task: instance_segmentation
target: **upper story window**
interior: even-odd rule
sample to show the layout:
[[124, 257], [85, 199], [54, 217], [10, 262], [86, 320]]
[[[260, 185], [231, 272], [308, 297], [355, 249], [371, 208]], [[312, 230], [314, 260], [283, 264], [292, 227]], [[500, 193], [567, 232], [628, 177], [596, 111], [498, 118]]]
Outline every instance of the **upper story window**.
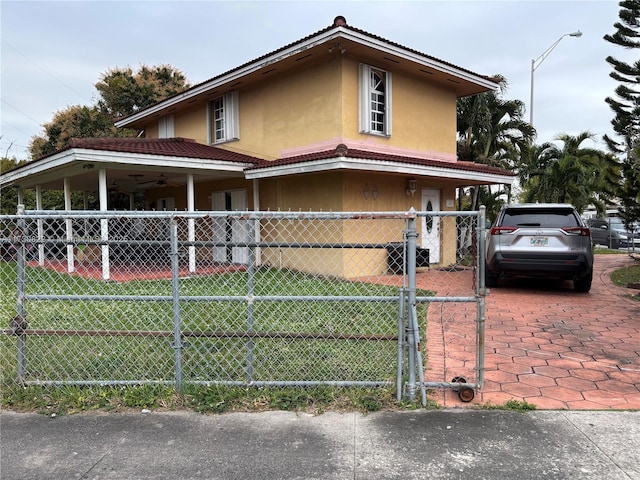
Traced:
[[234, 91], [226, 94], [209, 102], [209, 113], [208, 117], [209, 125], [209, 143], [213, 144], [225, 142], [239, 139], [238, 91]]
[[158, 138], [175, 138], [174, 123], [174, 119], [173, 114], [169, 116], [163, 117], [158, 120]]
[[360, 132], [387, 136], [391, 136], [391, 73], [365, 64], [360, 64], [359, 75], [359, 126]]

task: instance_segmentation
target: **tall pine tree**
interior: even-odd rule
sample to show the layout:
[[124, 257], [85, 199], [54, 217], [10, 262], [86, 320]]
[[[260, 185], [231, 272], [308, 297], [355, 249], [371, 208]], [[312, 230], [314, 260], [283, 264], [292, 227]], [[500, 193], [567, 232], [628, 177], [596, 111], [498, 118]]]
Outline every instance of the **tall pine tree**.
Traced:
[[[621, 203], [620, 214], [629, 228], [634, 222], [640, 222], [640, 59], [631, 64], [609, 56], [606, 60], [614, 69], [609, 75], [621, 84], [615, 89], [616, 97], [609, 97], [605, 100], [615, 114], [614, 118], [611, 123], [617, 139], [605, 135], [604, 139], [611, 151], [622, 157], [622, 166], [623, 180], [618, 193]], [[619, 13], [620, 21], [613, 24], [617, 31], [612, 35], [605, 35], [604, 40], [627, 49], [640, 49], [640, 0], [627, 0], [619, 2], [621, 9]]]

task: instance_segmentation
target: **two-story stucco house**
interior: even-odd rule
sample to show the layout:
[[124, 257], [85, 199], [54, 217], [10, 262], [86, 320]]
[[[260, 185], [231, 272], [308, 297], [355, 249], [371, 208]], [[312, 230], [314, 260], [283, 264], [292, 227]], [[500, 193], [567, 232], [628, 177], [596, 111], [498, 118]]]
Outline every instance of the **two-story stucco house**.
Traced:
[[[65, 150], [31, 162], [0, 176], [0, 186], [19, 185], [21, 189], [52, 189], [77, 190], [98, 192], [101, 211], [110, 209], [108, 192], [113, 186], [124, 192], [144, 191], [146, 209], [210, 210], [403, 211], [413, 207], [418, 210], [455, 210], [455, 189], [462, 186], [513, 183], [512, 172], [484, 165], [456, 160], [456, 99], [498, 88], [494, 80], [354, 27], [339, 15], [330, 26], [195, 86], [161, 102], [116, 122], [116, 126], [139, 130], [139, 139], [74, 139]], [[426, 243], [441, 238], [442, 229], [421, 227], [421, 242]], [[446, 264], [452, 261], [447, 249], [432, 249], [430, 262]]]

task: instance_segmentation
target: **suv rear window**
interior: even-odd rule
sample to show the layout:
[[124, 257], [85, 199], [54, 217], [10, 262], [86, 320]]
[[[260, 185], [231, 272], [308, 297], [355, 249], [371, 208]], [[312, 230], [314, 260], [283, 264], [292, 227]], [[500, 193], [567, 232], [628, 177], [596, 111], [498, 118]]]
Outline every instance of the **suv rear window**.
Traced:
[[554, 228], [573, 227], [580, 226], [579, 222], [573, 210], [563, 209], [525, 209], [520, 210], [516, 209], [510, 209], [505, 212], [500, 226], [511, 227], [547, 227]]

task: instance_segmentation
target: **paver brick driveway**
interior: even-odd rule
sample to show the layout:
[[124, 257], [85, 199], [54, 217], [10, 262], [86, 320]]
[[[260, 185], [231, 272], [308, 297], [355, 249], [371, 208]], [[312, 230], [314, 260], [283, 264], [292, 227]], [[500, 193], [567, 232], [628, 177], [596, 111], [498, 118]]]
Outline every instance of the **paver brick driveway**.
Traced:
[[[485, 385], [472, 402], [464, 404], [450, 388], [430, 393], [429, 397], [446, 407], [465, 406], [481, 403], [503, 404], [507, 399], [524, 400], [542, 409], [640, 409], [640, 302], [624, 296], [638, 292], [616, 286], [610, 281], [609, 274], [619, 268], [634, 264], [634, 260], [627, 255], [596, 255], [592, 290], [588, 294], [574, 292], [572, 282], [522, 279], [501, 280], [500, 287], [492, 289], [486, 300], [485, 355]], [[429, 308], [426, 341], [427, 358], [425, 380], [430, 381], [449, 381], [458, 371], [475, 367], [474, 327], [475, 305], [461, 304], [450, 306], [451, 321], [440, 315], [443, 304], [432, 303]], [[443, 283], [437, 279], [443, 272], [418, 273], [417, 287], [436, 290], [439, 295], [456, 295], [456, 289], [467, 288], [472, 282], [470, 271], [445, 273], [450, 278], [456, 278], [458, 283]]]

